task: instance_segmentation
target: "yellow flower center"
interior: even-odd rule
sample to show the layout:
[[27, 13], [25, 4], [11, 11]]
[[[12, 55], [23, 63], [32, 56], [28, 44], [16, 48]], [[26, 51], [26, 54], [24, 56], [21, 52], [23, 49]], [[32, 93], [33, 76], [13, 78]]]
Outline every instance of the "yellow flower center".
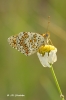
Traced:
[[43, 55], [46, 53], [44, 52], [50, 52], [51, 50], [55, 50], [55, 47], [51, 45], [45, 45], [40, 47], [39, 46], [38, 52]]

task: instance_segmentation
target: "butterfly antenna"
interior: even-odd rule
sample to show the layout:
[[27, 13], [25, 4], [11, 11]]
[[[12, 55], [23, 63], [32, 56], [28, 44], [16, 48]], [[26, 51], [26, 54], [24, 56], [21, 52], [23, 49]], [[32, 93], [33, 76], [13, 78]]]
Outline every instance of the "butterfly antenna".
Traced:
[[50, 21], [50, 16], [48, 16], [48, 24], [46, 32], [47, 33], [49, 27]]

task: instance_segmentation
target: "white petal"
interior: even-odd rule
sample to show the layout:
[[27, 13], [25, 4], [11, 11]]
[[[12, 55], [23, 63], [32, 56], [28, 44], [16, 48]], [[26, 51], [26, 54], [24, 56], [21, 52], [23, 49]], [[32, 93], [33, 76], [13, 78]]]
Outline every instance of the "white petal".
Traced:
[[53, 50], [51, 50], [48, 57], [48, 62], [52, 64], [57, 61], [57, 56], [56, 55], [57, 49]]
[[43, 57], [42, 54], [41, 55], [38, 51], [37, 54], [37, 55], [40, 61], [44, 68], [45, 67], [50, 67], [50, 65], [48, 61], [48, 55], [47, 51]]
[[57, 49], [53, 50], [51, 50], [48, 55], [48, 52], [45, 52], [44, 56], [38, 52], [37, 51], [37, 55], [40, 61], [44, 68], [45, 67], [51, 67], [50, 64], [52, 64], [57, 61], [57, 56], [56, 55]]

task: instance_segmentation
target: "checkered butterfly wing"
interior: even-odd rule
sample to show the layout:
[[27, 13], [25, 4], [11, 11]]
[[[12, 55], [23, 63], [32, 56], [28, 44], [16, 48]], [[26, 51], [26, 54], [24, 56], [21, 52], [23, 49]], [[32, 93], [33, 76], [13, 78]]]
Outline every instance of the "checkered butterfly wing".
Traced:
[[12, 36], [8, 38], [8, 41], [11, 46], [19, 51], [27, 56], [28, 56], [36, 52], [38, 51], [36, 50], [38, 50], [40, 46], [44, 44], [44, 38], [41, 34], [30, 32], [20, 32], [19, 34]]

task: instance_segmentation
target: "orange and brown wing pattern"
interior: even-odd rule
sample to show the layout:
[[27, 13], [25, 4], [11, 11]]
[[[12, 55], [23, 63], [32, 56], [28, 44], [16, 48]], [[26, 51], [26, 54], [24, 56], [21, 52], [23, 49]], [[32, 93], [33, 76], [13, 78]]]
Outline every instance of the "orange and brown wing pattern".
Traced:
[[11, 46], [19, 51], [27, 56], [28, 56], [36, 52], [37, 52], [37, 51], [41, 45], [44, 45], [44, 37], [41, 35], [37, 33], [29, 32], [21, 32], [17, 35], [15, 35], [8, 38], [8, 41]]

